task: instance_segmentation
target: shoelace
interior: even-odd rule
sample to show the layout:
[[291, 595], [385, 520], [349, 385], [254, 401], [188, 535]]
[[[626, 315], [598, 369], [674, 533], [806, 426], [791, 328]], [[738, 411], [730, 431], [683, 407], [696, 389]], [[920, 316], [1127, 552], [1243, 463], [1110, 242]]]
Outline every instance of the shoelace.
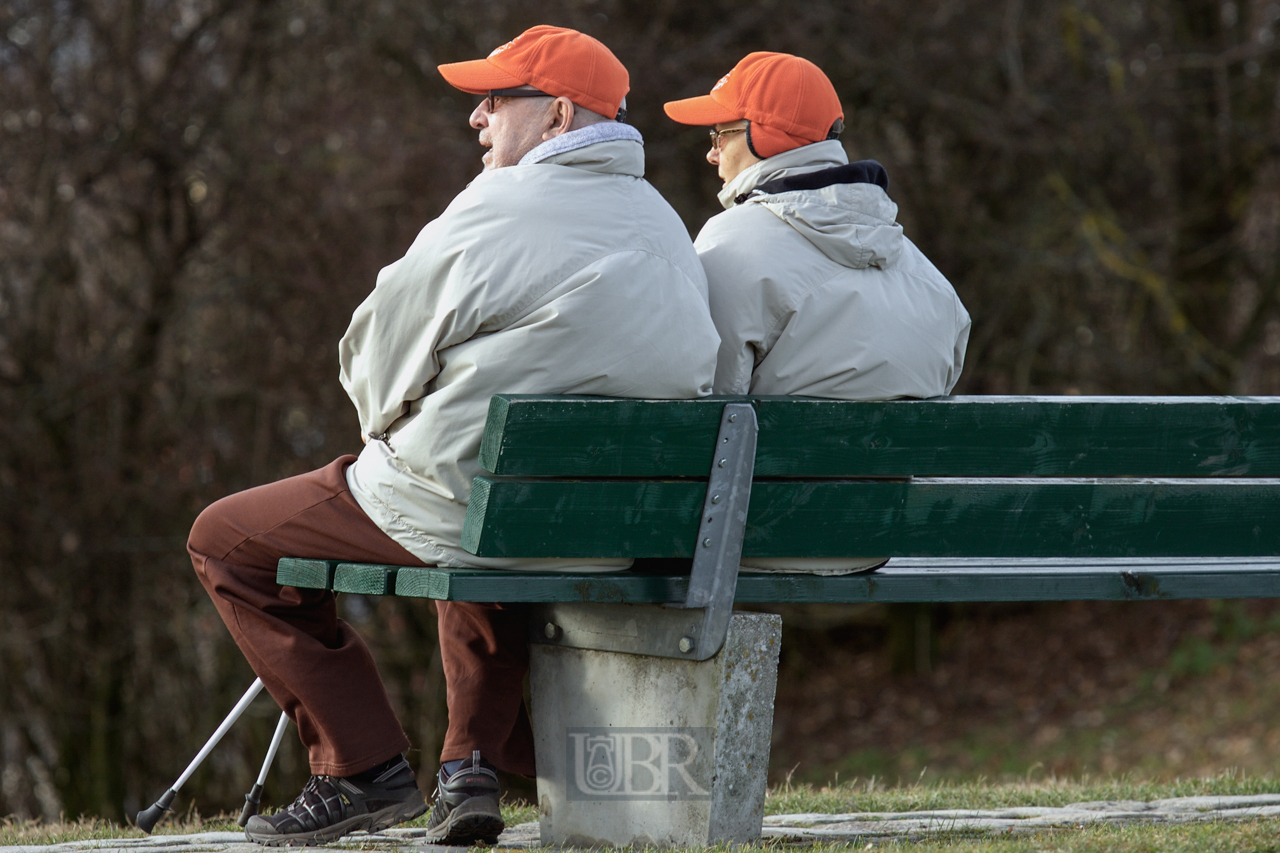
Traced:
[[[309, 830], [315, 826], [307, 826], [308, 820], [317, 827], [323, 823], [341, 819], [344, 811], [343, 800], [340, 794], [334, 788], [332, 797], [326, 797], [319, 788], [322, 777], [312, 776], [304, 786], [302, 791], [291, 805], [284, 810], [285, 814]], [[331, 804], [336, 805], [336, 818]]]

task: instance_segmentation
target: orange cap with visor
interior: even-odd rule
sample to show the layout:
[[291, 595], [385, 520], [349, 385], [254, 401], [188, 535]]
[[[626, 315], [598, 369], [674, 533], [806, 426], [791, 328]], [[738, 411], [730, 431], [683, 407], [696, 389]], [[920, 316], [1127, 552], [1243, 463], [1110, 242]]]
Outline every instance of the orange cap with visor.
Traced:
[[622, 103], [629, 89], [629, 73], [610, 50], [595, 38], [571, 29], [543, 25], [533, 27], [491, 52], [487, 58], [439, 65], [438, 70], [452, 86], [468, 93], [481, 94], [529, 85], [550, 96], [567, 98], [580, 107], [610, 118], [618, 117]]
[[836, 91], [827, 76], [812, 62], [790, 54], [770, 52], [753, 52], [745, 57], [705, 95], [666, 103], [663, 108], [670, 118], [682, 124], [707, 126], [745, 119], [750, 122], [747, 137], [752, 153], [764, 159], [801, 146], [837, 137], [843, 126], [843, 111]]

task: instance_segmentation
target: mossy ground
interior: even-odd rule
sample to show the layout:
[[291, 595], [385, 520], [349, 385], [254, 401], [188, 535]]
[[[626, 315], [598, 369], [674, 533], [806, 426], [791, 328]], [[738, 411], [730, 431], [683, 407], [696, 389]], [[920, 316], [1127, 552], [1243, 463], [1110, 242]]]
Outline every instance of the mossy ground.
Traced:
[[773, 742], [771, 781], [778, 785], [790, 779], [818, 784], [855, 777], [882, 779], [900, 786], [917, 780], [966, 782], [981, 779], [1008, 782], [1042, 778], [1105, 778], [1124, 775], [1157, 781], [1216, 776], [1229, 768], [1262, 777], [1280, 767], [1280, 602], [1266, 601], [1073, 602], [1056, 604], [956, 606], [937, 610], [931, 671], [895, 673], [884, 642], [883, 611], [868, 610], [862, 623], [847, 623], [822, 632], [800, 627], [833, 614], [795, 613], [784, 641]]

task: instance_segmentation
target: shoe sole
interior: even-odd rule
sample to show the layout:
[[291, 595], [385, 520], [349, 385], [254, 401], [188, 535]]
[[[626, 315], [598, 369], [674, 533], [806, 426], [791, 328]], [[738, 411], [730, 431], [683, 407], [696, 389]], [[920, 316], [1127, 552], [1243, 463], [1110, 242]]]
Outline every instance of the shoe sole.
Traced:
[[427, 810], [427, 805], [420, 791], [416, 791], [408, 799], [373, 813], [355, 816], [322, 829], [311, 832], [287, 834], [257, 834], [246, 831], [246, 838], [250, 841], [269, 847], [296, 846], [314, 846], [338, 839], [354, 831], [363, 830], [374, 833], [419, 816]]
[[494, 843], [506, 827], [496, 803], [492, 798], [478, 796], [464, 802], [454, 809], [440, 825], [429, 829], [423, 838], [432, 843], [462, 846], [475, 842]]

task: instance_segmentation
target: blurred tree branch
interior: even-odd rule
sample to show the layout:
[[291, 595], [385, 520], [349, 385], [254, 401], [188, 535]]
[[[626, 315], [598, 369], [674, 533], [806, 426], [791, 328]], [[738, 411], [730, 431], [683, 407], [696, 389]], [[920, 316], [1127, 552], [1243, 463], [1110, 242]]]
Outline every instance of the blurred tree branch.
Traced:
[[[629, 111], [646, 138], [647, 176], [695, 230], [719, 209], [703, 133], [667, 121], [662, 101], [706, 92], [748, 50], [771, 49], [803, 54], [827, 70], [845, 103], [848, 153], [885, 162], [906, 232], [955, 283], [976, 321], [961, 393], [1280, 393], [1280, 75], [1273, 3], [1202, 0], [884, 3], [633, 0], [375, 0], [367, 5], [318, 0], [0, 0], [0, 609], [0, 813], [123, 815], [163, 789], [250, 676], [192, 575], [181, 546], [196, 512], [220, 495], [315, 467], [353, 449], [354, 419], [336, 378], [336, 341], [381, 268], [479, 171], [479, 148], [466, 120], [475, 100], [444, 85], [434, 63], [478, 56], [535, 22], [575, 26], [609, 43], [632, 71]], [[372, 604], [364, 624], [415, 741], [429, 751], [441, 734], [441, 683], [429, 613], [403, 602]], [[235, 807], [271, 732], [267, 713], [259, 726], [234, 730], [222, 760], [190, 783], [202, 806]], [[300, 755], [285, 751], [285, 773], [305, 774]]]

